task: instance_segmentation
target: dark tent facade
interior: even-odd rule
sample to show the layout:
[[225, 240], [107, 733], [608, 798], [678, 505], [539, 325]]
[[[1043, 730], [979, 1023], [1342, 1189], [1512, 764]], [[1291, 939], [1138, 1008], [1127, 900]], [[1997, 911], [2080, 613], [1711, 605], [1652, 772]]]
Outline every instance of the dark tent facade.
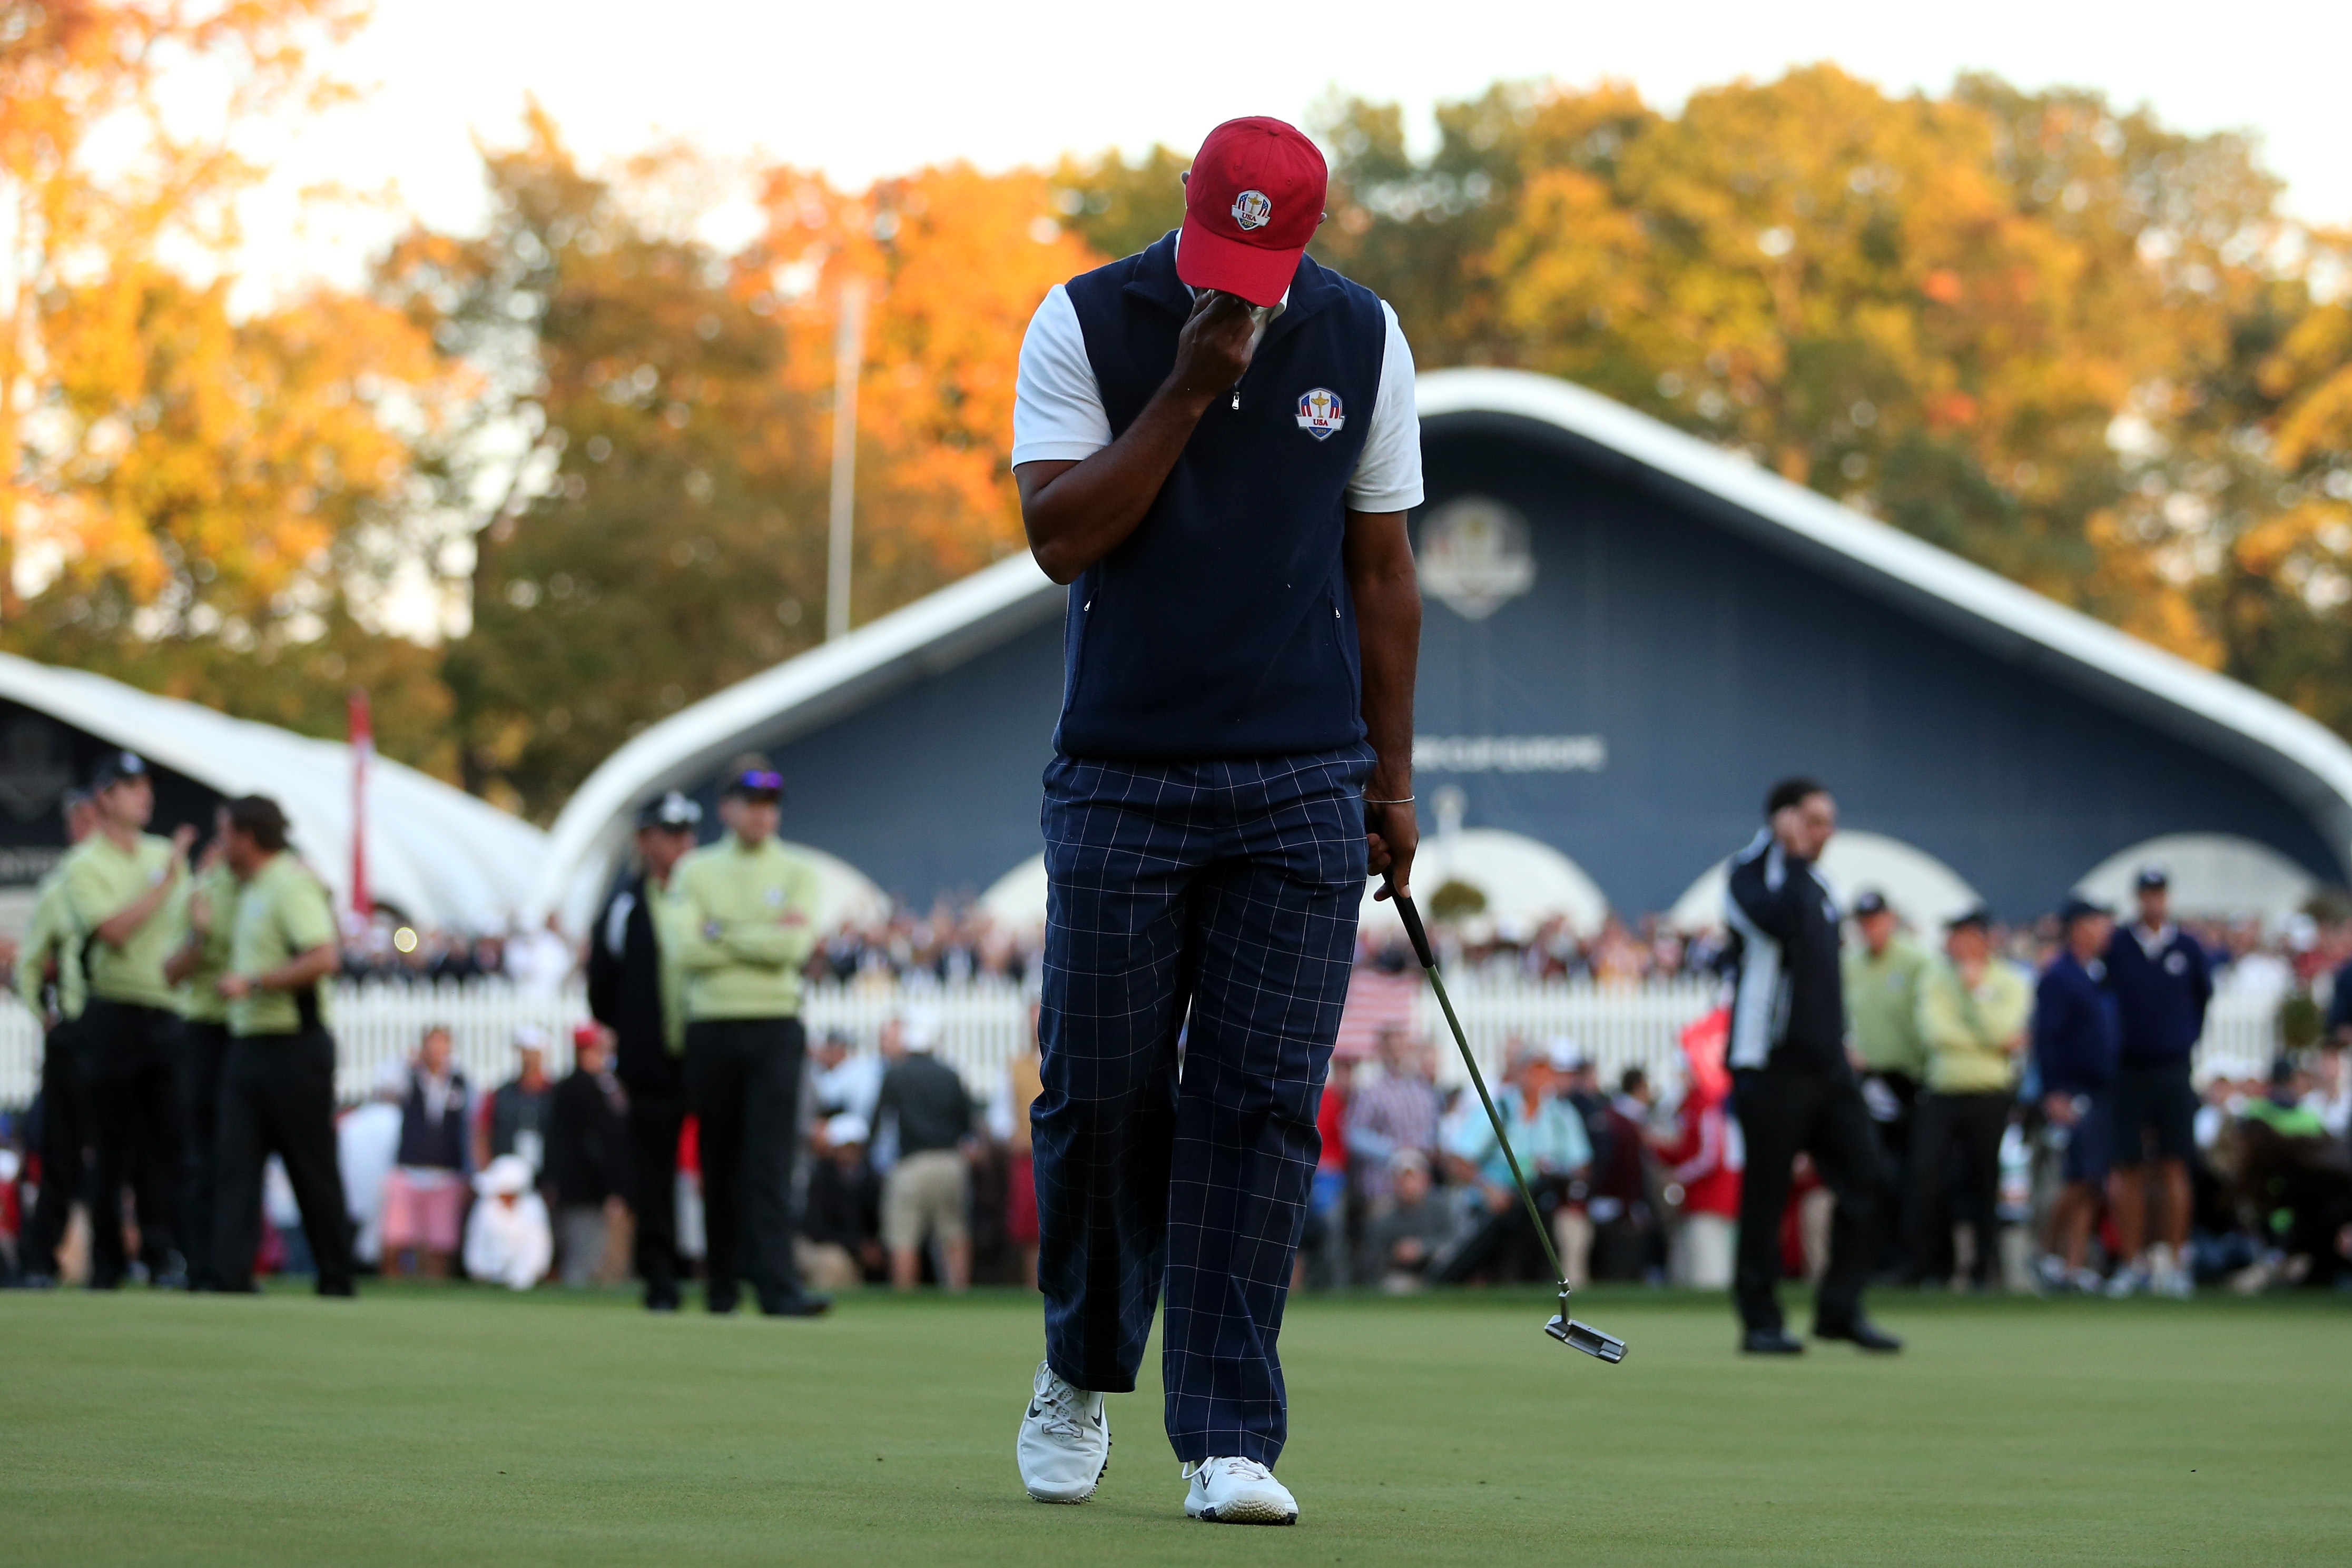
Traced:
[[[1539, 840], [1578, 862], [1622, 914], [1661, 910], [1757, 828], [1762, 792], [1777, 776], [1809, 772], [1836, 790], [1847, 824], [1906, 841], [1961, 873], [2008, 919], [2045, 912], [2104, 857], [2163, 833], [2215, 833], [2260, 844], [2326, 884], [2345, 883], [2352, 847], [2352, 749], [2301, 716], [1579, 388], [1519, 372], [1463, 370], [1421, 378], [1428, 502], [1412, 519], [1426, 601], [1416, 724], [1416, 791], [1457, 788], [1465, 821]], [[546, 901], [572, 905], [611, 873], [634, 805], [663, 787], [712, 793], [727, 756], [748, 746], [769, 749], [791, 781], [784, 833], [840, 856], [909, 903], [981, 890], [1040, 849], [1036, 804], [1061, 688], [1060, 591], [1016, 559], [664, 722], [614, 756], [558, 821]]]

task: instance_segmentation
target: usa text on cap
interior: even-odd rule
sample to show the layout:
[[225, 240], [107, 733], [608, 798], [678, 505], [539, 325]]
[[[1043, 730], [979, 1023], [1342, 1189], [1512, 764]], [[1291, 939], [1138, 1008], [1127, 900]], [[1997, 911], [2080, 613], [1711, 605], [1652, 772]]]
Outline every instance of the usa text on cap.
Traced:
[[2142, 891], [2168, 888], [2168, 873], [2163, 866], [2152, 864], [2140, 868], [2136, 879], [2136, 886]]
[[1883, 894], [1874, 889], [1865, 891], [1858, 895], [1853, 906], [1852, 914], [1858, 917], [1870, 916], [1885, 912], [1889, 906]]
[[1278, 304], [1288, 288], [1302, 253], [1322, 219], [1328, 179], [1324, 158], [1309, 139], [1287, 123], [1265, 116], [1229, 120], [1212, 131], [1197, 152], [1186, 180], [1186, 214], [1179, 235], [1176, 267], [1180, 279], [1192, 288], [1223, 290], [1262, 308]]

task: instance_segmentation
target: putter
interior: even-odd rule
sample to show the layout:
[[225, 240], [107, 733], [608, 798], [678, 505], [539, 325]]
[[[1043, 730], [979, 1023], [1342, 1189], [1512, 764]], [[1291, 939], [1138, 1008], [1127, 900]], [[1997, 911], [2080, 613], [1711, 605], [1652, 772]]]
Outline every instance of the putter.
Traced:
[[1418, 958], [1436, 995], [1468, 1073], [1489, 1119], [1526, 1208], [1558, 1281], [1559, 1311], [1546, 1324], [1546, 1333], [1561, 1343], [1610, 1364], [1621, 1363], [1626, 1353], [1625, 1342], [1570, 1316], [1570, 1289], [1550, 1233], [1509, 1143], [1505, 1125], [1480, 1072], [1439, 972], [1433, 948], [1411, 895], [1397, 892], [1391, 880], [1388, 887]]

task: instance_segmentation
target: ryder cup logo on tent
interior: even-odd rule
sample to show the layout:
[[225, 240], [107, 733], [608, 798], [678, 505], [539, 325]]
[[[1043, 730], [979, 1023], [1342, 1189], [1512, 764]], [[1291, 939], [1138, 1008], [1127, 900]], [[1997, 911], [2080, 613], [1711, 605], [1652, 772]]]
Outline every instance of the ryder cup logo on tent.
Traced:
[[1232, 204], [1231, 214], [1238, 226], [1245, 232], [1264, 226], [1271, 219], [1272, 203], [1263, 192], [1253, 189], [1241, 192]]
[[1297, 424], [1318, 441], [1326, 439], [1341, 429], [1345, 423], [1340, 398], [1328, 389], [1318, 387], [1309, 391], [1299, 398], [1297, 417]]

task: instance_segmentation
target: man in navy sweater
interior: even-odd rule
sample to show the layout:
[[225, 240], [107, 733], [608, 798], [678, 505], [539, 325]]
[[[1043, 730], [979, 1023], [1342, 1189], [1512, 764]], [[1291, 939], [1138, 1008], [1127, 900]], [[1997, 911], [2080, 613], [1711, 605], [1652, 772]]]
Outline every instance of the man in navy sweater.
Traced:
[[[2147, 1290], [2185, 1299], [2194, 1289], [2183, 1258], [2192, 1210], [2189, 1164], [2194, 1156], [2193, 1125], [2199, 1101], [2190, 1079], [2191, 1055], [2203, 1030], [2212, 989], [2209, 958], [2200, 946], [2168, 919], [2168, 876], [2162, 868], [2148, 865], [2137, 876], [2138, 918], [2115, 932], [2107, 946], [2107, 983], [2117, 999], [2121, 1045], [2113, 1106], [2113, 1166], [2110, 1191], [2123, 1265], [2109, 1281], [2108, 1294], [2120, 1298]], [[2153, 1153], [2163, 1192], [2160, 1241], [2147, 1249], [2147, 1166]]]
[[2115, 924], [2107, 908], [2072, 897], [2059, 912], [2064, 945], [2039, 978], [2032, 1034], [2047, 1119], [2065, 1135], [2061, 1171], [2062, 1188], [2050, 1214], [2047, 1249], [2039, 1269], [2044, 1283], [2054, 1289], [2092, 1290], [2102, 1283], [2083, 1263], [2090, 1230], [2111, 1165], [2112, 1092], [2120, 1043], [2118, 1011], [2115, 995], [2107, 987], [2106, 952]]
[[1404, 514], [1423, 499], [1410, 351], [1388, 306], [1303, 254], [1323, 214], [1327, 171], [1311, 141], [1281, 121], [1251, 118], [1213, 131], [1187, 174], [1184, 225], [1142, 252], [1057, 286], [1036, 312], [1022, 348], [1013, 458], [1033, 556], [1066, 585], [1065, 695], [1042, 812], [1050, 897], [1040, 1006], [1041, 1092], [1031, 1109], [1046, 1344], [1015, 1449], [1024, 1488], [1041, 1502], [1084, 1501], [1108, 1460], [1104, 1394], [1130, 1391], [1161, 1301], [1166, 1431], [1189, 1482], [1185, 1514], [1214, 1522], [1293, 1523], [1297, 1500], [1271, 1474], [1286, 1438], [1286, 1398], [1276, 1346], [1305, 1202], [1319, 1157], [1317, 1111], [1347, 988], [1365, 877], [1387, 871], [1403, 892], [1417, 837], [1409, 770], [1420, 609]]

